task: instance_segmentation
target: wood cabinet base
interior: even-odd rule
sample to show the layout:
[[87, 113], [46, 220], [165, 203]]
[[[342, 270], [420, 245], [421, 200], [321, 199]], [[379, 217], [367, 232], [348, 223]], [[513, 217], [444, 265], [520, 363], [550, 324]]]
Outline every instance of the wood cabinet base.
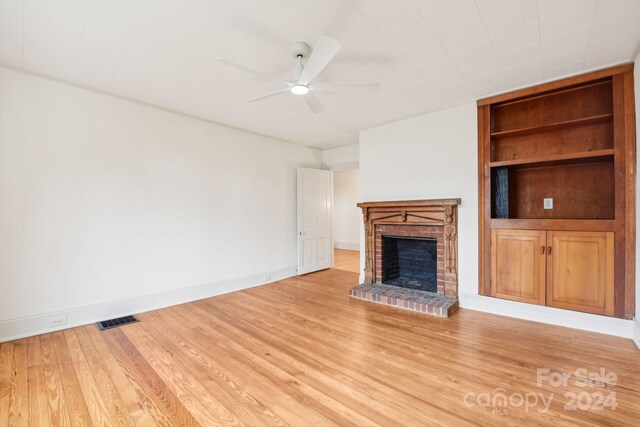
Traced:
[[597, 314], [614, 316], [614, 232], [556, 231], [500, 229], [491, 229], [491, 296], [522, 302]]
[[548, 246], [552, 248], [552, 252], [547, 258], [547, 293], [546, 302], [548, 306], [611, 316], [614, 314], [614, 233], [608, 232], [571, 232], [553, 231], [547, 233]]
[[492, 262], [491, 277], [492, 285], [491, 296], [522, 302], [545, 305], [545, 260], [546, 232], [535, 230], [506, 230], [492, 229], [491, 234], [491, 254]]

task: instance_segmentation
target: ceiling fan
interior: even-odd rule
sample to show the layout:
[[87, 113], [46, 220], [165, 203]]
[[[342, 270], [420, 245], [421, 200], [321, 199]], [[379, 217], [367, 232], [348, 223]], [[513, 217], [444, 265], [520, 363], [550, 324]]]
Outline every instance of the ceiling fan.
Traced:
[[298, 41], [290, 45], [290, 52], [296, 61], [292, 81], [283, 80], [271, 74], [254, 70], [235, 63], [221, 57], [217, 58], [219, 63], [254, 74], [263, 76], [280, 81], [287, 86], [280, 89], [246, 101], [251, 102], [262, 100], [286, 92], [301, 96], [310, 110], [314, 113], [325, 111], [325, 107], [313, 93], [319, 91], [337, 93], [348, 93], [361, 92], [368, 93], [377, 91], [380, 87], [380, 83], [343, 83], [315, 82], [314, 80], [329, 64], [340, 50], [340, 46], [337, 41], [326, 36], [322, 36], [313, 50], [307, 43]]

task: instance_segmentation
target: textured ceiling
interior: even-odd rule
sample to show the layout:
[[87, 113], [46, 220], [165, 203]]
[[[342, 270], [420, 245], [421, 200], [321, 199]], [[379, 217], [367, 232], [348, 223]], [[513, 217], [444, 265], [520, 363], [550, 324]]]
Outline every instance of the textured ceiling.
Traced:
[[[640, 0], [259, 0], [0, 0], [0, 63], [247, 130], [323, 149], [357, 142], [358, 130], [547, 80], [632, 60], [640, 43]], [[288, 93], [246, 105], [242, 101], [279, 88], [277, 84], [225, 67], [215, 61], [218, 56], [290, 79], [294, 63], [287, 50], [290, 43], [299, 39], [313, 45], [323, 33], [334, 38], [343, 46], [341, 53], [320, 76], [317, 81], [358, 82], [382, 82], [381, 91], [367, 95], [318, 93], [328, 111], [313, 115], [300, 99]]]

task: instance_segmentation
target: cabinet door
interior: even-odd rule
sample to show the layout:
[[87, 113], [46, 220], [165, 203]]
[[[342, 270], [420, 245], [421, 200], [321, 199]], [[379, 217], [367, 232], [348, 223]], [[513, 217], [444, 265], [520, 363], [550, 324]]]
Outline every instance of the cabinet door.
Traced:
[[555, 307], [598, 314], [614, 315], [614, 232], [585, 232], [549, 231], [547, 238], [550, 251], [547, 257], [547, 305]]
[[535, 230], [515, 230], [491, 229], [491, 256], [492, 260], [491, 277], [491, 296], [517, 301], [545, 305], [545, 260], [546, 232]]

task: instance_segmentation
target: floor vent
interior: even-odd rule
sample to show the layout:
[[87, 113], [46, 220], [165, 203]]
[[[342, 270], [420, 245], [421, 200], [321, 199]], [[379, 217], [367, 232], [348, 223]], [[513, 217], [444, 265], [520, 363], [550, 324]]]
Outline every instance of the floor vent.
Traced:
[[114, 319], [107, 320], [99, 322], [97, 322], [97, 326], [98, 326], [100, 330], [104, 330], [113, 328], [132, 323], [138, 322], [138, 319], [131, 315], [130, 316], [126, 316]]

